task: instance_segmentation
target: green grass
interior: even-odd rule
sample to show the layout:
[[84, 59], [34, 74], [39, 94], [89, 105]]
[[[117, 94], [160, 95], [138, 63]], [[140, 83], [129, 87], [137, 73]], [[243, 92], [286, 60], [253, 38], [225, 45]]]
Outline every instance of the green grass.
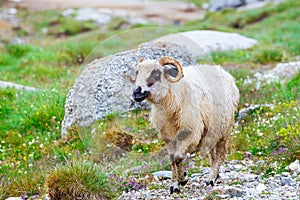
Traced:
[[[41, 90], [33, 92], [10, 89], [0, 89], [0, 198], [4, 199], [10, 196], [37, 195], [42, 198], [48, 191], [50, 181], [60, 183], [61, 191], [68, 191], [72, 187], [78, 189], [78, 196], [83, 193], [95, 195], [107, 188], [103, 193], [110, 198], [114, 198], [125, 190], [134, 190], [146, 186], [155, 187], [147, 175], [153, 171], [169, 169], [167, 157], [156, 155], [164, 145], [157, 137], [157, 133], [148, 121], [149, 113], [144, 111], [112, 114], [86, 128], [74, 127], [63, 141], [61, 137], [61, 123], [63, 119], [65, 99], [69, 89], [84, 68], [84, 64], [94, 59], [136, 47], [139, 43], [144, 42], [174, 31], [166, 29], [149, 28], [149, 25], [136, 25], [140, 28], [123, 34], [119, 28], [121, 21], [117, 19], [111, 23], [107, 32], [101, 31], [90, 22], [77, 23], [73, 18], [62, 18], [59, 11], [31, 12], [21, 9], [17, 15], [25, 21], [13, 36], [30, 38], [28, 44], [12, 45], [6, 40], [0, 48], [0, 75], [1, 79], [39, 88]], [[300, 53], [300, 44], [298, 36], [300, 31], [298, 1], [287, 1], [276, 6], [270, 5], [261, 9], [243, 12], [227, 9], [219, 13], [208, 13], [205, 19], [189, 22], [180, 27], [167, 26], [172, 29], [181, 30], [208, 29], [235, 32], [257, 39], [259, 44], [251, 49], [212, 53], [213, 62], [229, 67], [230, 73], [234, 76], [241, 95], [239, 109], [245, 104], [274, 104], [274, 109], [266, 108], [258, 109], [250, 113], [239, 126], [235, 128], [229, 143], [230, 153], [226, 159], [251, 159], [255, 161], [264, 160], [266, 164], [253, 166], [253, 171], [267, 176], [284, 171], [285, 166], [296, 159], [300, 159], [299, 112], [300, 74], [285, 83], [271, 83], [261, 82], [258, 90], [256, 79], [250, 84], [245, 84], [245, 80], [254, 78], [254, 74], [265, 65], [274, 66], [278, 62], [295, 60]], [[189, 169], [189, 173], [200, 172], [203, 165], [207, 165], [206, 160], [195, 160], [196, 165]], [[211, 194], [206, 197], [211, 200], [217, 198], [216, 194]], [[107, 40], [112, 34], [119, 34]], [[76, 180], [80, 180], [80, 184], [74, 184]], [[134, 173], [139, 169], [139, 174]], [[125, 152], [127, 156], [121, 156]]]
[[195, 21], [186, 23], [183, 30], [206, 29], [240, 33], [244, 35], [258, 40], [259, 45], [247, 50], [240, 50], [229, 52], [212, 53], [212, 55], [214, 62], [222, 64], [227, 63], [244, 63], [251, 62], [263, 64], [273, 62], [277, 62], [289, 60], [293, 60], [300, 52], [300, 43], [298, 39], [298, 33], [300, 30], [299, 20], [300, 12], [298, 8], [300, 5], [300, 1], [286, 1], [277, 6], [270, 4], [267, 6], [256, 10], [244, 11], [239, 11], [232, 9], [226, 9], [221, 12], [215, 13], [208, 13], [203, 21]]

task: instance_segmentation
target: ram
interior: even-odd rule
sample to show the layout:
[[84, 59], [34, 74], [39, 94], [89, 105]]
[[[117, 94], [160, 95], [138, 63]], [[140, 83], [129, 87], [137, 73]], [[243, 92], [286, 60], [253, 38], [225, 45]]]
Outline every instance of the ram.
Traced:
[[208, 156], [211, 163], [211, 171], [208, 179], [203, 181], [208, 185], [213, 186], [219, 175], [219, 169], [225, 158], [227, 141], [231, 131], [234, 120], [234, 116], [239, 100], [239, 92], [235, 84], [233, 77], [219, 66], [202, 65], [190, 66], [183, 69], [179, 61], [169, 57], [163, 57], [158, 60], [148, 60], [140, 59], [135, 69], [134, 76], [131, 80], [135, 84], [136, 88], [133, 92], [133, 97], [135, 101], [140, 102], [146, 99], [152, 105], [151, 114], [151, 122], [158, 132], [161, 139], [166, 143], [166, 147], [171, 161], [172, 177], [172, 183], [170, 187], [170, 193], [176, 192], [180, 192], [180, 185], [184, 186], [188, 181], [188, 177], [182, 166], [182, 162], [188, 153], [192, 154], [198, 152], [203, 156]]

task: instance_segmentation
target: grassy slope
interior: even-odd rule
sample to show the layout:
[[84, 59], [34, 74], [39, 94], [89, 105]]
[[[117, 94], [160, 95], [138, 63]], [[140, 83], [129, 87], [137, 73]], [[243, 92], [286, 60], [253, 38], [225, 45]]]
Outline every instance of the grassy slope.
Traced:
[[[45, 178], [50, 170], [55, 166], [67, 173], [67, 169], [58, 167], [67, 162], [90, 158], [86, 148], [81, 141], [76, 132], [72, 132], [66, 140], [60, 140], [60, 123], [64, 115], [63, 108], [67, 91], [79, 74], [81, 62], [80, 57], [85, 58], [98, 42], [116, 32], [111, 30], [105, 33], [95, 30], [94, 26], [88, 22], [78, 28], [74, 20], [61, 18], [57, 11], [51, 11], [44, 13], [29, 13], [25, 11], [20, 13], [20, 17], [28, 20], [19, 34], [31, 38], [31, 44], [21, 45], [6, 45], [0, 48], [0, 75], [1, 79], [46, 89], [44, 92], [33, 92], [17, 91], [13, 89], [0, 89], [0, 152], [0, 175], [0, 197], [4, 198], [10, 196], [42, 194], [46, 193]], [[279, 61], [294, 60], [300, 53], [300, 42], [297, 35], [300, 31], [299, 16], [300, 1], [288, 1], [278, 6], [270, 6], [254, 11], [240, 12], [232, 10], [226, 10], [221, 13], [209, 13], [205, 20], [189, 22], [182, 27], [169, 27], [179, 30], [208, 29], [235, 32], [255, 38], [259, 41], [259, 45], [249, 50], [214, 53], [212, 57], [214, 62], [225, 65], [236, 65], [244, 67], [230, 70], [236, 78], [238, 86], [241, 92], [241, 106], [245, 103], [274, 103], [276, 107], [272, 110], [266, 109], [256, 110], [246, 118], [240, 128], [235, 130], [229, 144], [231, 153], [229, 159], [243, 159], [248, 155], [243, 154], [249, 152], [253, 160], [264, 159], [268, 163], [273, 163], [277, 160], [278, 166], [258, 167], [254, 170], [268, 174], [282, 171], [286, 164], [300, 156], [299, 147], [299, 97], [300, 79], [299, 75], [285, 84], [263, 84], [260, 90], [255, 90], [255, 83], [245, 86], [244, 81], [248, 76], [252, 77], [254, 72], [250, 68], [263, 66], [265, 64], [272, 65]], [[146, 132], [152, 133], [146, 143], [142, 136], [132, 145], [133, 152], [148, 152], [160, 148], [161, 144], [152, 138], [153, 132], [148, 132], [149, 124], [147, 120], [147, 114], [137, 113], [126, 117], [118, 116], [111, 116], [95, 125], [100, 131], [109, 133], [124, 132], [133, 135]], [[129, 167], [142, 164], [134, 163], [134, 159], [118, 165], [123, 167], [112, 166], [104, 173], [114, 173], [122, 182], [121, 186], [116, 186], [113, 191], [118, 192], [129, 187], [134, 189], [135, 185], [126, 176], [123, 172]], [[120, 46], [125, 49], [136, 43], [136, 37], [127, 37], [123, 37], [108, 41], [103, 49], [103, 54], [120, 51]], [[164, 168], [161, 163], [153, 163], [149, 170]], [[142, 34], [139, 38], [147, 39], [155, 37], [156, 33], [146, 36]], [[48, 30], [48, 35], [43, 35], [41, 30], [47, 26]], [[89, 28], [94, 31], [73, 36]], [[67, 39], [56, 38], [62, 34], [67, 34]], [[86, 168], [82, 167], [83, 173]], [[91, 182], [95, 180], [88, 178]], [[261, 21], [257, 20], [266, 17]], [[58, 172], [54, 170], [52, 174]]]

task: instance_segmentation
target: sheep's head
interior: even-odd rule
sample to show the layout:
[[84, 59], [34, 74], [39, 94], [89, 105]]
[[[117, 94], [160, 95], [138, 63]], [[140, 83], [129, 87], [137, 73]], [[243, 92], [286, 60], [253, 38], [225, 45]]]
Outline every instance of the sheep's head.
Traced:
[[[148, 60], [140, 59], [137, 65], [136, 69], [134, 73], [134, 78], [130, 80], [137, 86], [133, 93], [133, 97], [135, 101], [140, 102], [147, 98], [151, 102], [158, 102], [161, 98], [165, 97], [169, 89], [169, 85], [178, 82], [183, 76], [182, 66], [178, 61], [173, 58], [167, 57], [163, 57], [158, 60]], [[174, 68], [168, 65], [174, 66]]]

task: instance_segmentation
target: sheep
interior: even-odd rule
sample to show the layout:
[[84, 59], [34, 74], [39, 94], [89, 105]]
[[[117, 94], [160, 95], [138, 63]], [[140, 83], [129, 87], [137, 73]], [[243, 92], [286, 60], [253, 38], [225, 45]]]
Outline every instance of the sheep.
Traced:
[[150, 117], [151, 123], [158, 132], [161, 139], [165, 142], [167, 151], [171, 162], [172, 178], [170, 189], [171, 194], [180, 192], [180, 185], [183, 186], [188, 182], [188, 177], [182, 166], [182, 162], [188, 153], [191, 154], [199, 152], [201, 156], [208, 156], [211, 164], [211, 170], [208, 180], [204, 180], [204, 184], [213, 186], [219, 175], [219, 169], [224, 161], [227, 151], [226, 146], [234, 121], [234, 115], [236, 111], [239, 100], [239, 92], [235, 84], [233, 77], [219, 66], [202, 65], [188, 66], [183, 69], [180, 62], [170, 57], [163, 57], [158, 60], [148, 60], [140, 59], [134, 72], [134, 76], [130, 81], [136, 85], [132, 95], [135, 101], [140, 102], [146, 99], [152, 106]]

